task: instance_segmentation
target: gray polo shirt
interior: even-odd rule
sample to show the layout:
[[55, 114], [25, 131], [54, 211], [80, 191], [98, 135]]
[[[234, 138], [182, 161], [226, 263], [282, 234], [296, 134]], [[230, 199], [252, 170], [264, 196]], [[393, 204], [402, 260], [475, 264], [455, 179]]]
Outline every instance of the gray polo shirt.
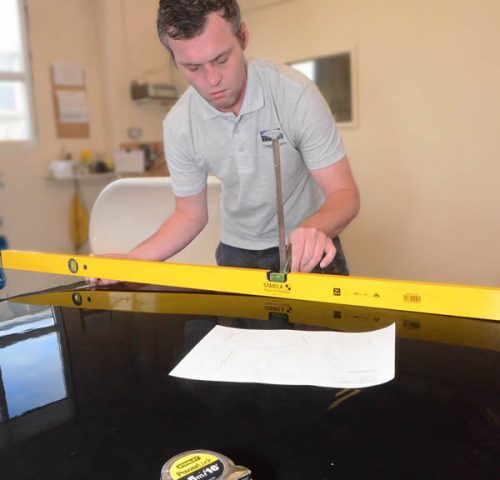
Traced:
[[213, 174], [221, 180], [221, 242], [236, 247], [258, 250], [278, 246], [278, 225], [276, 211], [276, 196], [272, 149], [269, 139], [277, 130], [282, 137], [280, 144], [283, 198], [287, 235], [320, 207], [323, 200], [322, 192], [311, 177], [309, 170], [329, 166], [344, 157], [345, 152], [330, 109], [314, 83], [290, 67], [257, 60], [247, 60], [247, 86], [239, 116], [218, 111], [202, 98], [193, 87], [189, 87], [167, 115], [163, 123], [165, 152], [174, 192], [176, 196], [189, 196], [199, 193], [206, 185], [207, 174]]

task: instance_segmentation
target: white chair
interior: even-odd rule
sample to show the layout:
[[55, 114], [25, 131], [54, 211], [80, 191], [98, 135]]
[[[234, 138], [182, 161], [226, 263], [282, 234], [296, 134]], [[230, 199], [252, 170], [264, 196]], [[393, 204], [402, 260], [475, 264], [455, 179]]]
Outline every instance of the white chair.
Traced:
[[[92, 210], [89, 227], [89, 239], [91, 251], [95, 254], [118, 253], [126, 253], [153, 234], [174, 209], [175, 199], [171, 186], [170, 177], [138, 177], [118, 179], [107, 185], [97, 197]], [[171, 262], [196, 264], [215, 265], [215, 251], [220, 238], [220, 182], [214, 177], [209, 177], [207, 188], [209, 215], [209, 221], [206, 227], [190, 245], [167, 261]]]

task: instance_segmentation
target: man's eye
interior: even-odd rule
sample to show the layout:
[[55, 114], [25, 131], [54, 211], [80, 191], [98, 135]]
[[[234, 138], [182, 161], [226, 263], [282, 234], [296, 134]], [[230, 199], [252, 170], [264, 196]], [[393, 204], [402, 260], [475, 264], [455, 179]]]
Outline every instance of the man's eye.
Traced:
[[216, 63], [220, 65], [225, 64], [227, 62], [228, 58], [229, 57], [224, 57], [217, 59]]
[[187, 66], [187, 69], [191, 72], [195, 72], [199, 70], [199, 66], [198, 66], [190, 65], [192, 66]]

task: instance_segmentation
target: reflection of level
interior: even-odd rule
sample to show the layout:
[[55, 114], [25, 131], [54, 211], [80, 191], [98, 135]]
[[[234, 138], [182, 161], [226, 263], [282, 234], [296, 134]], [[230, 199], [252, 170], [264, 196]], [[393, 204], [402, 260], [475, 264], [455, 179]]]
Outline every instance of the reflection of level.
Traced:
[[263, 320], [279, 317], [284, 318], [293, 323], [360, 332], [379, 329], [394, 323], [394, 318], [390, 318], [386, 321], [380, 317], [380, 311], [398, 316], [398, 312], [299, 300], [240, 295], [191, 292], [120, 291], [76, 289], [78, 290], [62, 290], [23, 295], [9, 300], [22, 303], [89, 309], [186, 315], [200, 315], [222, 317], [233, 317]]
[[90, 309], [181, 315], [192, 315], [215, 316], [223, 323], [222, 317], [234, 317], [264, 320], [277, 316], [284, 318], [301, 328], [310, 325], [348, 332], [362, 332], [376, 330], [396, 322], [398, 337], [407, 338], [496, 350], [500, 350], [500, 323], [455, 317], [342, 305], [298, 300], [236, 295], [190, 292], [140, 291], [96, 291], [79, 289], [73, 290], [44, 292], [37, 294], [23, 295], [10, 300], [17, 302], [31, 304]]
[[1, 253], [3, 268], [87, 277], [94, 277], [150, 284], [223, 292], [342, 304], [466, 317], [500, 320], [500, 288], [480, 287], [342, 276], [298, 273], [289, 273], [283, 282], [271, 281], [267, 272], [263, 270], [179, 264], [110, 258], [5, 250]]

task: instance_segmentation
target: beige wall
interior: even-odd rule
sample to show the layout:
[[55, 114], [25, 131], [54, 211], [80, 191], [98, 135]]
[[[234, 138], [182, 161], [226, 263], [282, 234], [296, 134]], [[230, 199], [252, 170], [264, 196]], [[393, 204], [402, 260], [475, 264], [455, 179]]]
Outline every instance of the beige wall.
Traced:
[[[131, 127], [142, 127], [144, 141], [161, 141], [161, 122], [167, 107], [156, 104], [136, 106], [130, 101], [129, 87], [132, 80], [169, 80], [172, 70], [169, 59], [157, 41], [154, 25], [157, 0], [26, 0], [28, 30], [32, 68], [36, 139], [33, 146], [0, 150], [0, 172], [4, 188], [0, 188], [0, 216], [3, 220], [3, 229], [12, 248], [57, 251], [72, 251], [67, 218], [74, 184], [48, 180], [50, 162], [58, 157], [63, 147], [77, 159], [82, 149], [88, 148], [95, 153], [111, 154], [120, 143], [129, 141], [126, 130]], [[54, 109], [50, 80], [50, 66], [55, 61], [75, 62], [82, 65], [85, 71], [90, 120], [90, 137], [83, 139], [59, 139], [56, 134]], [[102, 181], [91, 181], [84, 184], [84, 195], [89, 211], [97, 193], [106, 184]]]
[[101, 56], [105, 95], [104, 101], [106, 106], [105, 115], [109, 126], [108, 141], [110, 151], [121, 143], [130, 141], [127, 135], [128, 128], [139, 128], [143, 131], [141, 141], [155, 142], [162, 139], [161, 124], [166, 112], [170, 106], [154, 102], [136, 104], [130, 100], [130, 86], [133, 81], [156, 83], [179, 83], [179, 75], [172, 65], [170, 57], [161, 44], [158, 39], [155, 27], [158, 0], [108, 0], [98, 2], [98, 20], [100, 34]]
[[362, 210], [360, 216], [344, 234], [353, 274], [359, 275], [493, 285], [500, 285], [500, 99], [498, 91], [500, 83], [500, 3], [493, 0], [425, 0], [421, 2], [394, 0], [291, 0], [265, 10], [250, 11], [246, 16], [251, 35], [249, 54], [287, 61], [332, 53], [346, 49], [355, 49], [357, 55], [359, 123], [357, 128], [341, 129], [362, 194]]
[[[4, 229], [12, 248], [60, 251], [71, 251], [71, 245], [67, 218], [72, 189], [72, 183], [56, 183], [47, 179], [49, 163], [58, 157], [63, 146], [75, 155], [87, 146], [96, 151], [102, 151], [105, 143], [105, 130], [103, 120], [101, 76], [96, 54], [99, 50], [96, 32], [94, 2], [81, 0], [28, 0], [28, 26], [31, 43], [31, 53], [34, 107], [36, 115], [36, 143], [28, 148], [12, 148], [8, 150], [0, 150], [0, 168], [5, 186], [0, 192], [0, 215], [4, 221]], [[56, 137], [54, 108], [50, 82], [50, 64], [55, 61], [66, 61], [80, 63], [85, 69], [87, 94], [90, 113], [90, 138], [82, 140], [74, 139], [61, 140]]]
[[[353, 272], [357, 275], [495, 285], [500, 285], [500, 188], [499, 134], [500, 120], [500, 31], [496, 25], [500, 14], [500, 4], [494, 0], [440, 0], [416, 2], [396, 0], [291, 0], [244, 13], [251, 32], [249, 55], [287, 61], [355, 49], [357, 62], [358, 126], [341, 129], [362, 194], [363, 204], [360, 216], [343, 235]], [[27, 0], [32, 51], [35, 107], [37, 115], [38, 145], [27, 151], [0, 152], [0, 168], [6, 187], [0, 190], [0, 209], [12, 247], [67, 252], [71, 247], [67, 225], [67, 213], [72, 186], [46, 181], [48, 163], [57, 156], [63, 144], [75, 154], [85, 147], [108, 152], [127, 139], [127, 128], [141, 126], [144, 140], [159, 140], [161, 119], [168, 107], [153, 104], [136, 106], [128, 99], [131, 80], [179, 81], [153, 31], [157, 0]], [[91, 119], [91, 137], [85, 141], [56, 139], [48, 66], [56, 60], [78, 62], [85, 67]]]

